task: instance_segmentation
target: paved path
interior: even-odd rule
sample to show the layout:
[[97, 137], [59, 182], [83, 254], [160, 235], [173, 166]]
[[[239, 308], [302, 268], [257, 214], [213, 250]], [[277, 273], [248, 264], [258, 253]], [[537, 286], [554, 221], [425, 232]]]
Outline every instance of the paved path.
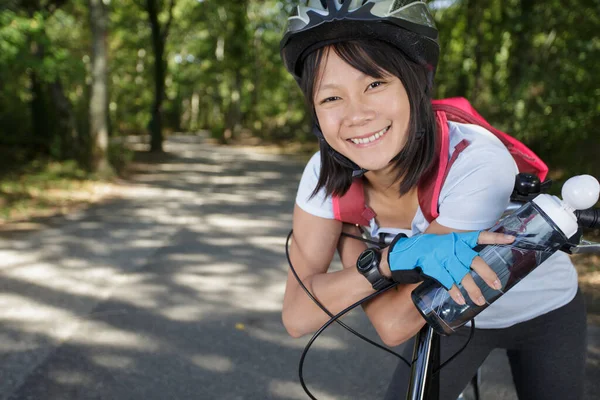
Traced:
[[[196, 137], [175, 137], [166, 144], [171, 156], [152, 172], [140, 173], [124, 198], [69, 215], [51, 227], [37, 232], [0, 240], [0, 400], [48, 399], [53, 400], [89, 399], [126, 400], [205, 399], [307, 399], [297, 378], [297, 364], [306, 339], [294, 340], [287, 336], [280, 321], [280, 309], [287, 270], [283, 243], [290, 226], [294, 192], [303, 166], [299, 162], [239, 149], [219, 148], [204, 144]], [[393, 358], [334, 327], [317, 341], [307, 360], [305, 378], [318, 399], [380, 399], [396, 362]], [[499, 351], [491, 355], [484, 367], [484, 392], [486, 400], [515, 399], [505, 358]], [[597, 398], [600, 369], [600, 333], [596, 327], [590, 327], [588, 400]], [[349, 315], [346, 322], [372, 337], [376, 336], [360, 311]]]

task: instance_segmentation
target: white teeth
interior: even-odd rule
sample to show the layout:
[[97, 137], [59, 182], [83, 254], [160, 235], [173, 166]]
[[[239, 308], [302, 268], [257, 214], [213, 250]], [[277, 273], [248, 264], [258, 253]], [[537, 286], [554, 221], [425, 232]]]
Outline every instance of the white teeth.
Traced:
[[364, 144], [372, 142], [378, 139], [386, 133], [389, 127], [387, 127], [371, 136], [366, 138], [354, 139], [349, 139], [355, 144]]

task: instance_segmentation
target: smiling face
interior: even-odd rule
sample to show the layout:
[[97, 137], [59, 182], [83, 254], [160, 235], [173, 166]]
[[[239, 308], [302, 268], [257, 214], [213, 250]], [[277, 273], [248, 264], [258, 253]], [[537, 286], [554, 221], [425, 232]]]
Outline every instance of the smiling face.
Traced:
[[407, 139], [410, 116], [410, 106], [407, 93], [399, 78], [387, 73], [381, 78], [374, 78], [354, 68], [344, 61], [332, 49], [327, 49], [324, 54], [315, 87], [313, 101], [317, 118], [325, 139], [331, 147], [351, 160], [361, 167], [371, 171], [377, 171], [388, 167], [389, 163], [403, 148]]

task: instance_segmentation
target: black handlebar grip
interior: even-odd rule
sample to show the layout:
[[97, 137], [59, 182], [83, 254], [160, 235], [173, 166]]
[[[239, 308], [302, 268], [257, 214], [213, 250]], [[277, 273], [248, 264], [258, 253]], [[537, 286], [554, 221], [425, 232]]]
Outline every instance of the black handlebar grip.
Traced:
[[586, 228], [600, 228], [600, 209], [591, 208], [586, 210], [576, 210], [575, 212], [578, 222], [579, 226]]

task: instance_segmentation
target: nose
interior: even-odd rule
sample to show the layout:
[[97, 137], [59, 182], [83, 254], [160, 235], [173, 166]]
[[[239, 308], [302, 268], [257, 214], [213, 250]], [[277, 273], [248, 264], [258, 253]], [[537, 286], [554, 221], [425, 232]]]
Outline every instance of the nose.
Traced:
[[361, 101], [352, 101], [347, 105], [344, 121], [346, 126], [360, 126], [374, 119], [375, 115], [375, 110], [368, 103]]

